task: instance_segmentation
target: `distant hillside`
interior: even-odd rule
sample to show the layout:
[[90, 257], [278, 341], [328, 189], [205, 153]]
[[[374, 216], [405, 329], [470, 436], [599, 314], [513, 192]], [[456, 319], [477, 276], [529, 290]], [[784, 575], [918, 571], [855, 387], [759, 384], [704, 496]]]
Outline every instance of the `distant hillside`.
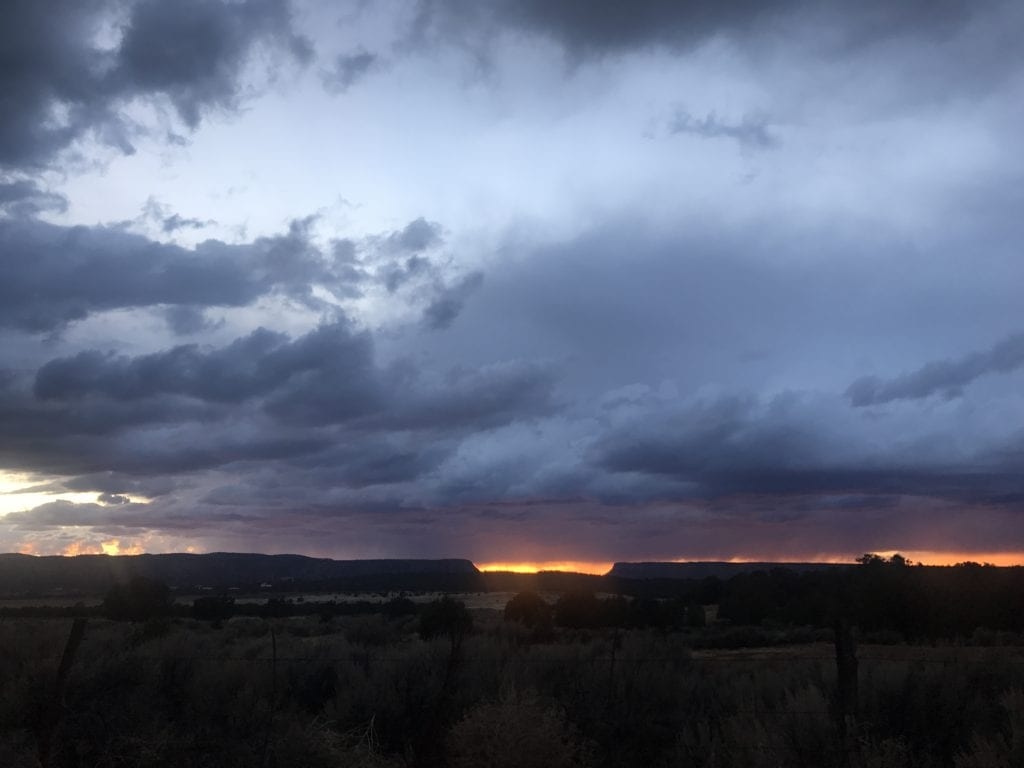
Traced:
[[783, 568], [799, 572], [816, 571], [849, 567], [845, 564], [817, 563], [734, 562], [733, 562], [699, 561], [695, 562], [641, 562], [637, 563], [621, 562], [615, 563], [608, 576], [625, 579], [700, 579], [711, 577], [725, 580], [739, 574]]
[[82, 555], [71, 557], [0, 554], [0, 596], [10, 597], [60, 593], [96, 594], [104, 592], [113, 584], [138, 576], [156, 579], [181, 590], [201, 588], [228, 589], [284, 588], [375, 589], [476, 589], [480, 574], [471, 561], [459, 559], [431, 560], [391, 559], [345, 561], [301, 556], [228, 553], [205, 554], [165, 554], [128, 556]]

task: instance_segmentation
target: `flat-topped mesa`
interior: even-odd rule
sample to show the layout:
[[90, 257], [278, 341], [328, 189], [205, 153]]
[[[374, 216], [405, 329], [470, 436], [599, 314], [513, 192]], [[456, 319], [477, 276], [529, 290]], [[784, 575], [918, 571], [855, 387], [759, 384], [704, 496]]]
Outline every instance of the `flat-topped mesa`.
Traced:
[[710, 577], [727, 579], [740, 574], [783, 568], [799, 572], [816, 571], [847, 567], [847, 564], [825, 563], [697, 561], [693, 562], [616, 562], [607, 576], [628, 579], [700, 579]]
[[154, 579], [174, 587], [250, 588], [258, 585], [306, 584], [410, 589], [422, 582], [426, 588], [434, 583], [471, 586], [479, 576], [478, 568], [468, 559], [402, 559], [336, 560], [295, 555], [274, 555], [239, 553], [175, 554], [109, 556], [105, 555], [54, 556], [0, 555], [0, 595], [37, 594], [56, 591], [94, 592], [106, 590], [110, 585], [137, 577]]

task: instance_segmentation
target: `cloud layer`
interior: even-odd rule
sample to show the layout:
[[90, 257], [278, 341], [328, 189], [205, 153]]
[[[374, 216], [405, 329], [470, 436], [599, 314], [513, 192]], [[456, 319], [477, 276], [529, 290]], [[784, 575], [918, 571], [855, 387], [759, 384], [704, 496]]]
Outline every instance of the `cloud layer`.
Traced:
[[1014, 36], [1022, 15], [1016, 3], [600, 3], [425, 0], [411, 6], [345, 9], [285, 0], [93, 2], [13, 2], [3, 9], [0, 132], [0, 461], [4, 487], [0, 548], [69, 552], [113, 540], [150, 549], [251, 549], [349, 556], [469, 556], [483, 561], [852, 556], [867, 550], [1024, 552], [1024, 418], [1019, 195], [1024, 67]]

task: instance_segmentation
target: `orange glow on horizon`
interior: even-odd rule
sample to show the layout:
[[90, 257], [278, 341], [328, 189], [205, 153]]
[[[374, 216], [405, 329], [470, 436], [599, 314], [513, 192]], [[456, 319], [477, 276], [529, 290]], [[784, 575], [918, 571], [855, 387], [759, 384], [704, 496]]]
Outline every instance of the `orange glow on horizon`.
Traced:
[[1024, 552], [949, 552], [902, 550], [894, 550], [875, 553], [886, 557], [890, 557], [898, 552], [902, 556], [915, 563], [919, 562], [925, 565], [953, 565], [964, 562], [972, 562], [1002, 566], [1017, 566], [1024, 565]]
[[110, 539], [100, 543], [103, 554], [111, 556], [122, 555], [137, 555], [145, 553], [143, 548], [137, 544], [122, 544], [122, 541], [118, 539]]
[[87, 554], [101, 554], [102, 550], [94, 544], [78, 540], [75, 540], [64, 547], [59, 554], [63, 556], [70, 557]]
[[509, 572], [527, 574], [543, 571], [562, 571], [596, 575], [604, 575], [613, 567], [613, 562], [564, 561], [526, 562], [513, 563], [503, 562], [496, 562], [477, 564], [478, 571], [487, 572]]
[[[918, 550], [880, 550], [873, 553], [887, 558], [898, 553], [911, 562], [937, 566], [947, 566], [965, 562], [974, 562], [1005, 567], [1024, 566], [1024, 552], [949, 552]], [[614, 562], [605, 562], [561, 560], [538, 562], [489, 562], [475, 565], [481, 572], [510, 572], [524, 574], [537, 573], [541, 571], [561, 571], [597, 575], [604, 575], [610, 571]], [[721, 557], [709, 556], [700, 558], [678, 559], [634, 558], [622, 562], [723, 562], [740, 564], [756, 562], [771, 563], [813, 563], [854, 564], [859, 556], [818, 554], [811, 556], [741, 556]]]

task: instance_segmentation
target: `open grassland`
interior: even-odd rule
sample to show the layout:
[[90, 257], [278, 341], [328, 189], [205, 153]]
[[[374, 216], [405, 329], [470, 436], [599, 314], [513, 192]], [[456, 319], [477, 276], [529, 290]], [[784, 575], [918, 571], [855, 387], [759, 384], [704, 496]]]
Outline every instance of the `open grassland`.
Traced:
[[0, 629], [0, 765], [38, 766], [41, 742], [49, 744], [49, 765], [226, 766], [481, 766], [902, 766], [965, 768], [1019, 766], [1024, 713], [1024, 652], [1021, 648], [865, 644], [859, 647], [859, 697], [855, 717], [845, 724], [837, 712], [834, 652], [826, 642], [759, 648], [692, 650], [703, 630], [685, 631], [555, 629], [540, 635], [490, 609], [480, 609], [468, 634], [422, 637], [417, 615], [273, 618], [237, 617], [217, 624], [173, 617], [134, 623], [89, 619], [59, 701], [54, 701], [55, 678], [72, 622], [67, 620], [3, 619]]

